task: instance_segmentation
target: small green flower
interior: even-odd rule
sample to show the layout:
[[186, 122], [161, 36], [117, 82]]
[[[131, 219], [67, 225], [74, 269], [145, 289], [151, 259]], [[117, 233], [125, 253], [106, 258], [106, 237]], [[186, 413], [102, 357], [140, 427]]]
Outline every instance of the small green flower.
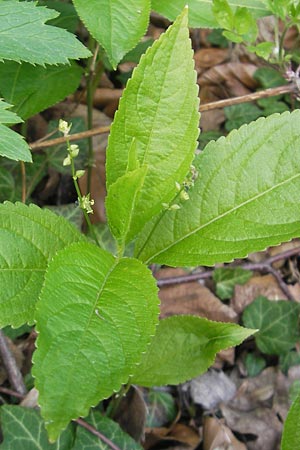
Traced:
[[69, 154], [63, 161], [63, 166], [67, 166], [71, 165], [71, 158]]
[[72, 124], [67, 124], [69, 123], [62, 119], [60, 119], [59, 122], [58, 128], [59, 130], [65, 137], [68, 136], [71, 128]]
[[71, 144], [73, 145], [70, 145], [69, 150], [70, 155], [72, 158], [76, 158], [78, 156], [79, 152], [79, 146], [75, 144]]
[[82, 196], [80, 203], [80, 207], [88, 213], [86, 214], [92, 214], [93, 212], [92, 206], [94, 205], [94, 200], [92, 199], [90, 199], [90, 194], [89, 194]]

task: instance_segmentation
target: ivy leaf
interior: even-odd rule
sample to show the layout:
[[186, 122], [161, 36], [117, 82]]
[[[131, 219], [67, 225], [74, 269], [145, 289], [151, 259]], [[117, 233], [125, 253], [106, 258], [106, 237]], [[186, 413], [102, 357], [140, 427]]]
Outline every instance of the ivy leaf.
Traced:
[[48, 438], [44, 423], [38, 410], [12, 405], [2, 405], [0, 411], [2, 432], [4, 436], [4, 441], [0, 446], [0, 450], [70, 450], [74, 439], [73, 426], [71, 425], [65, 430], [55, 444], [50, 444]]
[[27, 322], [33, 323], [34, 308], [43, 283], [45, 271], [49, 261], [58, 250], [73, 242], [85, 239], [76, 229], [63, 218], [45, 209], [43, 210], [34, 205], [26, 206], [20, 203], [14, 204], [6, 202], [0, 205], [0, 283], [1, 287], [0, 294], [0, 327], [10, 325], [17, 327]]
[[300, 438], [300, 429], [299, 425], [300, 421], [300, 395], [298, 395], [291, 407], [288, 413], [284, 426], [281, 444], [281, 450], [295, 450], [299, 446]]
[[32, 158], [31, 153], [29, 147], [21, 135], [20, 135], [2, 124], [13, 124], [22, 122], [22, 119], [17, 116], [14, 112], [8, 110], [12, 106], [5, 102], [0, 99], [0, 155], [16, 161], [20, 160], [26, 162], [32, 162]]
[[[108, 397], [125, 383], [134, 370], [155, 331], [159, 309], [156, 283], [149, 270], [138, 261], [130, 258], [116, 259], [110, 254], [94, 245], [85, 243], [76, 243], [57, 253], [50, 263], [45, 278], [44, 286], [36, 310], [36, 327], [39, 333], [37, 341], [37, 350], [34, 355], [34, 366], [33, 373], [36, 379], [36, 386], [39, 391], [39, 401], [50, 439], [55, 440], [70, 421], [79, 416], [86, 416], [90, 407], [95, 405], [101, 400]], [[89, 383], [86, 383], [87, 372], [89, 376]]]
[[295, 345], [300, 336], [299, 331], [300, 304], [283, 301], [270, 301], [264, 297], [259, 297], [245, 309], [243, 315], [243, 323], [248, 327], [254, 327], [260, 329], [255, 337], [258, 348], [264, 353], [279, 355], [288, 351]]
[[235, 258], [243, 258], [250, 252], [263, 250], [267, 247], [278, 244], [300, 235], [300, 154], [298, 150], [300, 143], [299, 127], [300, 119], [300, 110], [291, 113], [275, 114], [266, 118], [261, 118], [250, 124], [233, 131], [226, 137], [210, 142], [194, 162], [199, 174], [194, 186], [190, 191], [190, 201], [180, 202], [181, 209], [174, 211], [167, 211], [158, 219], [146, 225], [137, 242], [135, 253], [142, 261], [179, 266], [212, 265], [219, 262], [228, 262]]
[[77, 88], [80, 82], [83, 70], [79, 66], [74, 63], [67, 65], [42, 67], [38, 66], [34, 66], [28, 63], [19, 64], [12, 61], [7, 61], [4, 63], [0, 63], [0, 91], [5, 100], [14, 105], [14, 111], [25, 120], [26, 119], [62, 100], [68, 95], [74, 92]]
[[204, 318], [183, 315], [181, 316], [173, 316], [160, 321], [155, 335], [151, 342], [150, 346], [144, 355], [140, 364], [135, 371], [131, 381], [136, 384], [147, 387], [171, 384], [175, 385], [186, 381], [203, 373], [213, 364], [216, 353], [222, 350], [239, 344], [245, 339], [255, 332], [255, 330], [250, 330], [231, 323], [223, 323], [210, 321]]
[[72, 0], [80, 17], [91, 34], [105, 50], [114, 69], [121, 60], [125, 54], [135, 47], [140, 39], [145, 33], [149, 22], [150, 6], [150, 0], [103, 0], [99, 2], [99, 0]]
[[[117, 446], [118, 446], [123, 450], [142, 450], [142, 447], [136, 442], [129, 435], [124, 432], [116, 422], [102, 415], [97, 411], [92, 410], [88, 417], [85, 420], [113, 442]], [[84, 428], [79, 426], [76, 433], [76, 439], [72, 450], [111, 450], [111, 447], [90, 432]]]
[[124, 92], [119, 108], [112, 126], [107, 153], [107, 184], [108, 190], [113, 183], [128, 172], [128, 164], [131, 156], [133, 141], [136, 148], [136, 156], [140, 166], [148, 165], [148, 170], [140, 193], [140, 197], [133, 212], [131, 224], [130, 236], [134, 237], [147, 221], [162, 209], [162, 203], [168, 203], [176, 191], [175, 181], [182, 182], [192, 161], [197, 143], [199, 118], [196, 79], [187, 23], [187, 8], [173, 25], [153, 45], [141, 58], [139, 66], [134, 70], [133, 76]]
[[47, 64], [66, 64], [71, 59], [85, 58], [91, 55], [89, 50], [80, 43], [74, 36], [63, 29], [44, 24], [46, 21], [56, 18], [59, 14], [58, 12], [41, 6], [37, 6], [32, 2], [18, 2], [14, 0], [0, 0], [0, 7], [1, 11], [0, 20], [0, 60], [5, 59], [19, 62], [24, 61], [29, 63], [42, 65]]
[[213, 275], [213, 279], [216, 284], [216, 292], [219, 298], [223, 300], [230, 299], [233, 293], [234, 288], [236, 284], [243, 284], [247, 282], [252, 276], [252, 272], [239, 267], [235, 268], [218, 268], [214, 270]]
[[[155, 11], [173, 21], [182, 10], [187, 3], [189, 7], [189, 23], [191, 27], [200, 28], [218, 28], [219, 26], [212, 11], [213, 0], [152, 0], [152, 7]], [[255, 0], [228, 0], [228, 4], [233, 10], [237, 7], [246, 7], [256, 18], [270, 14], [266, 6], [263, 1]]]

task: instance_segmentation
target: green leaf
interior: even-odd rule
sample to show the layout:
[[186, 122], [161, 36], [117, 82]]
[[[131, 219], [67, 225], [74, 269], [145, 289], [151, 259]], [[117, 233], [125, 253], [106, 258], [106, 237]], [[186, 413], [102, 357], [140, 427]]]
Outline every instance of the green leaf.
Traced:
[[218, 268], [214, 270], [213, 275], [213, 279], [216, 284], [216, 292], [219, 298], [223, 300], [230, 299], [233, 294], [233, 291], [236, 284], [240, 284], [241, 285], [247, 282], [252, 276], [252, 272], [239, 267], [235, 268]]
[[186, 381], [203, 373], [213, 364], [216, 353], [222, 350], [239, 344], [256, 331], [247, 329], [231, 323], [221, 323], [210, 321], [204, 318], [193, 316], [183, 316], [173, 316], [160, 321], [155, 335], [151, 343], [140, 364], [135, 371], [131, 381], [136, 384], [149, 387], [170, 384], [178, 384]]
[[14, 199], [15, 191], [15, 183], [14, 178], [10, 172], [6, 169], [5, 168], [0, 166], [0, 202], [4, 202], [6, 200], [12, 201]]
[[160, 391], [156, 390], [150, 390], [145, 399], [147, 406], [147, 410], [146, 427], [153, 428], [162, 427], [173, 422], [176, 418], [178, 411], [175, 402], [174, 396], [167, 392]]
[[246, 355], [245, 362], [245, 366], [249, 377], [256, 377], [266, 366], [266, 360], [261, 356], [257, 355], [253, 353], [249, 353]]
[[37, 299], [43, 283], [45, 271], [49, 262], [58, 250], [73, 242], [85, 239], [75, 228], [64, 219], [47, 210], [43, 210], [34, 205], [26, 206], [20, 203], [14, 204], [8, 202], [0, 205], [0, 283], [1, 287], [0, 294], [0, 327], [7, 325], [17, 327], [27, 322], [33, 323], [33, 316]]
[[150, 6], [150, 0], [100, 0], [88, 0], [72, 0], [80, 17], [91, 34], [105, 50], [114, 69], [125, 54], [135, 47], [140, 39], [145, 33], [149, 22]]
[[187, 9], [177, 20], [153, 45], [142, 58], [125, 90], [112, 126], [107, 153], [107, 184], [108, 190], [113, 183], [128, 172], [128, 164], [134, 140], [138, 161], [141, 167], [147, 165], [148, 169], [142, 189], [132, 217], [130, 234], [131, 238], [142, 228], [144, 224], [162, 209], [162, 203], [168, 203], [176, 191], [175, 181], [181, 183], [189, 169], [197, 143], [199, 118], [196, 78], [187, 22]]
[[130, 239], [129, 233], [132, 225], [132, 221], [134, 213], [144, 182], [148, 167], [147, 166], [143, 166], [124, 175], [118, 179], [115, 183], [110, 186], [106, 200], [105, 205], [109, 223], [112, 233], [115, 237], [120, 247], [124, 250], [125, 244], [127, 244]]
[[56, 17], [48, 22], [48, 25], [52, 25], [58, 27], [64, 28], [71, 33], [75, 33], [79, 22], [79, 18], [73, 5], [69, 3], [63, 3], [59, 0], [38, 0], [38, 4], [55, 10], [59, 12], [59, 16]]
[[[119, 259], [91, 244], [76, 243], [59, 252], [50, 262], [45, 278], [44, 286], [36, 310], [36, 327], [39, 333], [34, 360], [33, 374], [36, 379], [36, 386], [39, 391], [39, 401], [50, 438], [55, 440], [71, 419], [87, 415], [89, 408], [119, 389], [126, 382], [134, 370], [155, 331], [159, 310], [156, 284], [149, 270], [137, 260], [127, 258]], [[89, 380], [87, 384], [87, 373]]]
[[224, 111], [226, 119], [225, 127], [228, 132], [232, 130], [240, 127], [244, 124], [249, 123], [255, 120], [259, 117], [263, 115], [262, 110], [254, 104], [247, 104], [243, 103], [245, 104], [241, 104], [224, 107]]
[[234, 16], [233, 11], [230, 6], [227, 0], [213, 0], [212, 5], [212, 11], [217, 21], [220, 28], [224, 28], [227, 29], [232, 30], [234, 26]]
[[[117, 423], [107, 417], [101, 415], [99, 412], [92, 410], [89, 416], [84, 420], [87, 422], [112, 441], [117, 446], [123, 450], [142, 450], [142, 447], [123, 431]], [[87, 430], [85, 428], [78, 426], [76, 434], [76, 439], [72, 450], [111, 450], [111, 447]]]
[[300, 419], [300, 393], [292, 405], [287, 416], [284, 426], [281, 444], [281, 450], [295, 450], [299, 447], [300, 437], [300, 425], [299, 427]]
[[70, 425], [62, 434], [55, 444], [50, 444], [48, 438], [44, 423], [38, 410], [12, 405], [2, 405], [0, 411], [2, 431], [4, 436], [4, 441], [0, 446], [0, 450], [70, 450], [74, 439], [73, 432], [73, 426]]
[[[278, 70], [274, 69], [271, 67], [259, 67], [255, 72], [253, 76], [254, 79], [259, 82], [259, 83], [263, 89], [271, 88], [287, 84], [287, 81]], [[278, 98], [278, 96], [275, 97]]]
[[245, 326], [258, 328], [260, 330], [255, 336], [257, 346], [263, 353], [279, 355], [288, 351], [294, 347], [300, 336], [299, 331], [300, 304], [284, 301], [270, 301], [264, 297], [259, 297], [245, 309], [243, 315], [243, 322]]
[[68, 95], [74, 92], [77, 88], [80, 82], [83, 70], [79, 66], [74, 63], [67, 65], [42, 67], [38, 66], [34, 66], [28, 63], [20, 64], [12, 61], [8, 61], [4, 63], [0, 63], [0, 92], [6, 101], [14, 105], [14, 111], [25, 120], [26, 119], [62, 100]]
[[280, 355], [279, 360], [279, 365], [280, 369], [283, 373], [287, 374], [290, 367], [297, 365], [300, 365], [300, 353], [296, 350], [291, 350], [286, 353]]
[[244, 126], [215, 142], [210, 142], [194, 162], [199, 174], [194, 186], [190, 191], [190, 200], [181, 203], [181, 209], [174, 211], [165, 211], [160, 218], [147, 224], [137, 242], [135, 253], [141, 261], [181, 266], [210, 265], [220, 262], [228, 262], [235, 258], [242, 258], [251, 252], [258, 251], [300, 235], [300, 154], [299, 150], [300, 140], [299, 128], [300, 118], [300, 110], [290, 113], [276, 114]]
[[18, 123], [23, 121], [13, 112], [7, 110], [12, 106], [5, 102], [0, 99], [0, 156], [3, 156], [13, 160], [19, 160], [27, 162], [32, 162], [31, 153], [29, 147], [25, 141], [22, 136], [3, 125], [4, 124], [13, 124]]
[[37, 6], [32, 2], [18, 2], [14, 0], [0, 0], [0, 60], [3, 59], [17, 61], [24, 61], [34, 64], [65, 64], [70, 59], [87, 58], [91, 53], [72, 35], [63, 29], [44, 24], [46, 21], [56, 18], [59, 14], [58, 12], [41, 6]]
[[[175, 20], [178, 14], [181, 12], [185, 5], [189, 5], [189, 26], [197, 28], [218, 28], [219, 25], [212, 11], [212, 6], [213, 0], [152, 0], [152, 7], [155, 11], [171, 20]], [[229, 0], [228, 3], [230, 7], [234, 9], [239, 6], [248, 8], [256, 18], [270, 14], [267, 7], [262, 1], [256, 0]]]

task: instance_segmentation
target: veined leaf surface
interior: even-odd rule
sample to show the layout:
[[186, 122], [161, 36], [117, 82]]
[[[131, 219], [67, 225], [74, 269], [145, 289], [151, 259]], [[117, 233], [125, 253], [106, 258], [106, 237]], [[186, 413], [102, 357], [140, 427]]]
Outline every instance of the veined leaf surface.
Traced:
[[20, 160], [26, 162], [32, 162], [32, 158], [30, 150], [28, 145], [25, 141], [23, 137], [3, 124], [13, 124], [22, 122], [22, 119], [18, 117], [15, 113], [8, 109], [13, 106], [5, 102], [0, 99], [0, 155], [16, 161]]
[[134, 210], [131, 225], [131, 237], [137, 234], [148, 220], [162, 209], [162, 203], [168, 203], [176, 191], [175, 182], [181, 182], [186, 175], [194, 155], [198, 133], [199, 116], [196, 78], [187, 22], [187, 8], [161, 38], [153, 44], [142, 58], [125, 90], [112, 126], [107, 153], [107, 182], [108, 192], [111, 185], [128, 171], [128, 164], [133, 141], [136, 148], [136, 155], [140, 166], [148, 165], [148, 169], [140, 195], [139, 199]]
[[55, 440], [71, 419], [87, 415], [89, 408], [119, 389], [129, 378], [155, 332], [159, 314], [156, 282], [148, 269], [137, 260], [126, 258], [118, 260], [110, 254], [94, 245], [85, 243], [76, 243], [59, 252], [50, 263], [45, 277], [45, 281], [36, 310], [36, 320], [38, 333], [37, 350], [34, 355], [34, 374], [39, 395], [39, 400], [50, 438]]
[[90, 56], [90, 51], [78, 41], [73, 34], [67, 32], [66, 30], [45, 24], [46, 21], [56, 18], [59, 14], [57, 11], [39, 6], [32, 2], [20, 2], [13, 0], [0, 0], [0, 60], [26, 61], [32, 64], [66, 64], [71, 59], [85, 58]]
[[229, 323], [213, 322], [201, 317], [181, 315], [183, 316], [173, 316], [160, 321], [155, 335], [148, 350], [144, 355], [140, 364], [135, 371], [131, 381], [136, 384], [147, 387], [171, 384], [175, 385], [186, 381], [203, 373], [213, 364], [216, 353], [221, 350], [240, 344], [245, 339], [255, 332], [255, 330], [246, 329], [235, 324]]
[[159, 218], [146, 225], [137, 242], [135, 253], [138, 258], [147, 263], [153, 262], [171, 265], [212, 265], [219, 262], [228, 262], [235, 258], [242, 258], [254, 251], [259, 251], [300, 235], [300, 136], [299, 132], [300, 120], [300, 109], [291, 113], [275, 114], [266, 118], [261, 118], [232, 132], [228, 136], [209, 143], [194, 162], [199, 174], [194, 186], [190, 192], [190, 200], [181, 203], [181, 209], [174, 211], [167, 211]]
[[[191, 27], [202, 28], [202, 27], [209, 28], [218, 28], [219, 26], [212, 11], [212, 6], [213, 0], [152, 0], [152, 7], [155, 11], [171, 20], [174, 20], [186, 4], [189, 6], [189, 23]], [[240, 7], [246, 7], [253, 13], [255, 17], [259, 17], [270, 14], [266, 6], [263, 1], [255, 0], [228, 0], [229, 5], [233, 8]]]
[[300, 419], [300, 393], [293, 403], [290, 409], [285, 422], [283, 432], [281, 446], [281, 450], [296, 450], [299, 445], [300, 439], [300, 429], [299, 425]]
[[21, 203], [13, 204], [8, 202], [0, 205], [0, 328], [9, 325], [17, 327], [27, 322], [32, 323], [36, 303], [43, 283], [45, 271], [49, 261], [58, 250], [73, 242], [84, 240], [84, 236], [63, 218], [45, 209], [43, 210], [34, 205], [28, 207]]
[[138, 44], [139, 41], [146, 31], [149, 22], [150, 6], [150, 0], [72, 0], [80, 17], [91, 34], [105, 50], [114, 69], [125, 54]]
[[24, 120], [62, 100], [68, 95], [74, 92], [77, 88], [80, 82], [83, 71], [79, 66], [74, 63], [67, 65], [40, 67], [42, 66], [34, 66], [28, 63], [21, 64], [11, 61], [0, 63], [0, 92], [3, 98], [8, 102], [14, 104], [14, 111]]

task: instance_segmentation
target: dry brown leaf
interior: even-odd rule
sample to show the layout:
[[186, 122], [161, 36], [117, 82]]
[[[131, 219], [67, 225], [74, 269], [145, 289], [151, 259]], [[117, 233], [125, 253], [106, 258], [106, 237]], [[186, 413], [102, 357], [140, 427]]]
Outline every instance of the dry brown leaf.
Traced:
[[286, 300], [287, 298], [280, 288], [275, 278], [270, 274], [262, 276], [255, 276], [251, 278], [248, 282], [243, 285], [236, 285], [234, 289], [234, 294], [231, 303], [232, 308], [239, 314], [243, 312], [246, 307], [254, 301], [257, 297], [262, 296], [266, 297], [270, 300]]
[[193, 379], [190, 381], [184, 384], [184, 389], [189, 391], [192, 399], [194, 403], [199, 404], [206, 410], [213, 410], [221, 403], [226, 403], [233, 399], [236, 393], [236, 387], [234, 382], [222, 371], [209, 370], [209, 371], [202, 375]]
[[198, 74], [202, 74], [204, 70], [215, 66], [225, 62], [229, 57], [229, 49], [213, 48], [202, 48], [195, 52], [194, 56], [195, 64], [195, 68]]
[[[188, 282], [190, 283], [185, 283], [173, 285], [161, 288], [159, 295], [161, 302], [161, 317], [164, 318], [176, 314], [191, 314], [207, 318], [211, 320], [226, 322], [237, 322], [238, 318], [237, 315], [232, 308], [223, 303], [208, 289], [197, 282]], [[182, 269], [162, 269], [156, 274], [157, 278], [165, 278], [174, 277], [186, 274]]]
[[[296, 239], [289, 242], [284, 243], [278, 246], [268, 248], [268, 254], [271, 256], [275, 256], [287, 251], [290, 250], [300, 247], [300, 243], [299, 239]], [[272, 265], [275, 269], [279, 269], [286, 263], [286, 259], [284, 258], [276, 262]]]
[[38, 407], [38, 398], [39, 394], [37, 389], [36, 388], [32, 388], [26, 395], [23, 399], [20, 404], [20, 406], [31, 408], [35, 408]]
[[228, 427], [224, 425], [221, 420], [211, 417], [207, 417], [204, 419], [203, 436], [203, 450], [247, 450], [246, 446], [242, 443], [236, 438]]
[[[170, 428], [160, 427], [162, 428], [156, 428], [146, 429], [146, 438], [145, 442], [143, 446], [146, 450], [150, 449], [155, 446], [157, 450], [160, 441], [175, 441], [184, 444], [184, 450], [195, 450], [198, 446], [201, 441], [201, 437], [199, 432], [193, 427], [178, 423], [174, 425]], [[172, 449], [178, 447], [176, 446], [172, 447]]]
[[229, 365], [233, 365], [234, 364], [235, 356], [235, 352], [234, 348], [230, 348], [228, 349], [222, 350], [217, 354], [215, 362], [212, 367], [216, 369], [221, 369], [223, 366], [225, 362], [231, 364]]

